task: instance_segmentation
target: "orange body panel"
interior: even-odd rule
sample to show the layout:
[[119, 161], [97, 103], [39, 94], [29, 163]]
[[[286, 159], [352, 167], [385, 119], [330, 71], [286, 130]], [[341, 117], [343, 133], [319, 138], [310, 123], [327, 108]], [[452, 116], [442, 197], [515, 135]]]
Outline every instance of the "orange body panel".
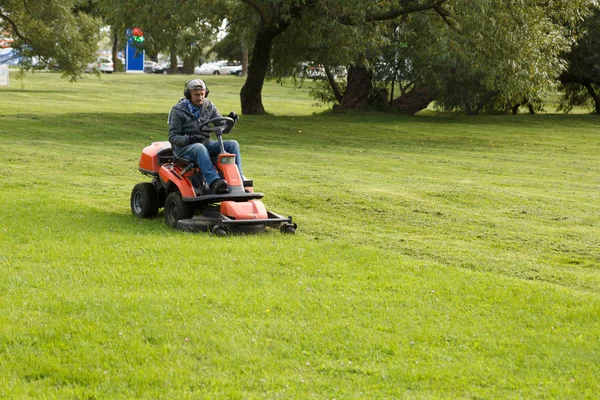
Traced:
[[171, 145], [167, 140], [162, 142], [154, 142], [149, 146], [145, 147], [142, 152], [139, 162], [139, 168], [151, 172], [159, 172], [160, 166], [159, 155], [162, 153], [168, 153], [172, 155]]
[[251, 201], [244, 202], [222, 201], [220, 208], [220, 212], [225, 215], [236, 220], [261, 219], [267, 219], [268, 217], [266, 209], [263, 203], [259, 200], [249, 200]]
[[159, 170], [159, 174], [163, 181], [167, 182], [170, 181], [177, 186], [182, 197], [196, 197], [192, 184], [188, 178], [188, 174], [180, 179], [179, 180], [181, 169], [170, 164], [166, 164]]
[[225, 157], [227, 158], [231, 158], [235, 161], [235, 155], [226, 153], [224, 154], [220, 154], [218, 164], [220, 169], [223, 174], [223, 176], [227, 182], [229, 186], [242, 186], [243, 182], [241, 180], [240, 174], [236, 164], [234, 163], [227, 163], [225, 164], [221, 162], [221, 158]]

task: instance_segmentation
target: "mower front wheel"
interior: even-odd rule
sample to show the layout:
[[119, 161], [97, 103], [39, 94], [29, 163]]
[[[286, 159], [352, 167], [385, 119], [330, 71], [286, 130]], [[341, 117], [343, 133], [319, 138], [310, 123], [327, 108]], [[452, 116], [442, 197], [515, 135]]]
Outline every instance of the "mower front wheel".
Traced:
[[159, 206], [158, 192], [152, 183], [148, 182], [136, 184], [131, 192], [130, 204], [133, 215], [139, 218], [152, 218], [156, 216], [158, 212]]
[[296, 230], [296, 225], [294, 224], [285, 224], [280, 227], [280, 231], [285, 234], [295, 234]]
[[184, 219], [189, 219], [193, 217], [194, 211], [193, 207], [183, 202], [180, 192], [171, 192], [167, 197], [165, 201], [164, 208], [165, 223], [169, 226], [175, 228], [177, 227], [177, 221]]
[[213, 235], [220, 236], [227, 236], [228, 233], [226, 229], [223, 227], [219, 225], [216, 225], [212, 227], [211, 232]]

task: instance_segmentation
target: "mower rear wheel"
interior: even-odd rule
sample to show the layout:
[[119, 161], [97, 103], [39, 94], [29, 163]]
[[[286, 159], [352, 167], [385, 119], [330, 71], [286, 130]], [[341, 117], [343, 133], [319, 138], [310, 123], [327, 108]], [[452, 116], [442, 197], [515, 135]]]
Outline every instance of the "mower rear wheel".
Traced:
[[146, 182], [135, 185], [131, 193], [130, 204], [133, 215], [139, 218], [152, 218], [157, 215], [159, 207], [158, 202], [159, 202], [157, 190], [152, 183]]
[[165, 201], [164, 207], [165, 223], [169, 226], [176, 228], [177, 226], [177, 221], [184, 219], [189, 219], [193, 217], [194, 211], [193, 207], [183, 202], [180, 192], [171, 192], [167, 197]]

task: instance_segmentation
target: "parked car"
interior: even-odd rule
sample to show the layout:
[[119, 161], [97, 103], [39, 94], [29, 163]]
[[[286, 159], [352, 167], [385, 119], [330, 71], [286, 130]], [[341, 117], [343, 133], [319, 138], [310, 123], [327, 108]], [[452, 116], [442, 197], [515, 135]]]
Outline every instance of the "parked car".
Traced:
[[338, 66], [334, 68], [334, 72], [337, 78], [345, 78], [347, 75], [347, 68], [344, 66]]
[[88, 64], [87, 68], [86, 68], [85, 72], [99, 71], [105, 73], [110, 73], [114, 72], [114, 64], [111, 58], [105, 57], [99, 57], [96, 62]]
[[[301, 63], [298, 68], [298, 73], [297, 77], [301, 79], [323, 80], [327, 79], [324, 66], [316, 64], [310, 63]], [[343, 66], [334, 66], [330, 67], [330, 71], [334, 79], [341, 78], [345, 78], [347, 74], [347, 69]]]
[[[154, 73], [165, 74], [171, 73], [170, 69], [170, 65], [169, 63], [165, 63], [163, 64], [158, 64], [158, 66], [154, 67], [152, 72]], [[177, 65], [177, 73], [182, 73], [183, 71], [183, 62], [178, 62]]]
[[147, 73], [153, 73], [155, 69], [159, 67], [159, 65], [157, 62], [151, 61], [144, 61], [144, 72]]
[[235, 62], [222, 61], [218, 61], [213, 63], [205, 63], [200, 66], [195, 68], [194, 71], [195, 74], [211, 74], [213, 75], [228, 74], [230, 70], [240, 69], [241, 72], [241, 67], [239, 63]]
[[169, 65], [165, 64], [158, 64], [157, 62], [157, 65], [153, 67], [152, 71], [151, 71], [152, 73], [167, 74], [169, 73]]
[[227, 73], [229, 75], [233, 75], [240, 76], [242, 73], [242, 65], [238, 66], [229, 70]]

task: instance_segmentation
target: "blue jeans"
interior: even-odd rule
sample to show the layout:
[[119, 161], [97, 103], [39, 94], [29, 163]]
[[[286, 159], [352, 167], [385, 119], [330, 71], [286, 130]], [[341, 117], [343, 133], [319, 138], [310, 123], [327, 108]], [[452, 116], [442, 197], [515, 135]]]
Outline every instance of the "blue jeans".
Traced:
[[[209, 185], [220, 177], [212, 164], [211, 157], [217, 157], [220, 152], [220, 147], [218, 141], [211, 140], [205, 144], [196, 143], [183, 147], [177, 147], [174, 151], [177, 156], [193, 160], [199, 165], [204, 175], [205, 180]], [[224, 140], [224, 145], [225, 151], [236, 156], [235, 161], [239, 171], [240, 175], [243, 179], [240, 149], [238, 142], [234, 140]]]

